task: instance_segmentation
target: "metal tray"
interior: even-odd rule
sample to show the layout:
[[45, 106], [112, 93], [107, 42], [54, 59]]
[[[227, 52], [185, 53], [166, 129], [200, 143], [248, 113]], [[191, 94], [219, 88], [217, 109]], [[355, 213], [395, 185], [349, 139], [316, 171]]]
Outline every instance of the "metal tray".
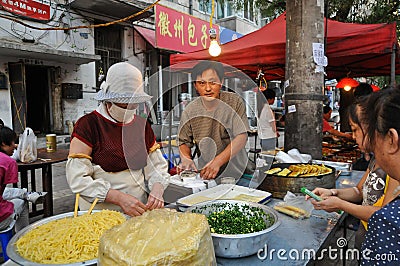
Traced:
[[207, 201], [214, 200], [239, 200], [253, 202], [262, 204], [270, 200], [272, 196], [272, 194], [268, 192], [232, 184], [221, 184], [216, 186], [182, 198], [176, 202], [180, 210], [184, 210], [188, 207]]
[[[20, 231], [15, 234], [12, 238], [7, 246], [7, 254], [11, 260], [19, 265], [28, 266], [60, 266], [61, 264], [43, 264], [33, 262], [26, 259], [21, 256], [16, 249], [15, 242], [20, 238], [27, 233], [36, 228], [44, 224], [48, 223], [52, 221], [57, 220], [68, 217], [73, 217], [74, 212], [65, 213], [45, 218], [27, 226]], [[79, 262], [68, 264], [62, 264], [62, 265], [74, 266], [83, 265], [97, 265], [97, 258], [91, 260]], [[82, 215], [88, 212], [86, 211], [79, 211], [77, 215]], [[101, 211], [99, 210], [93, 210], [93, 213]]]

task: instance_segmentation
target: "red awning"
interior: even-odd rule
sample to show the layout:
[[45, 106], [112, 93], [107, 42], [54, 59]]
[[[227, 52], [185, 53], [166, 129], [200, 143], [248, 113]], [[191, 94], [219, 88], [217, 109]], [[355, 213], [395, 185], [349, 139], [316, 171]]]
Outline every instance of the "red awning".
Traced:
[[150, 44], [154, 47], [156, 47], [155, 36], [155, 30], [145, 28], [137, 26], [134, 26], [134, 29]]
[[[391, 59], [393, 47], [397, 47], [396, 66], [396, 73], [400, 74], [399, 52], [396, 33], [396, 23], [366, 24], [344, 23], [328, 19], [327, 35], [327, 49], [328, 65], [326, 69], [329, 78], [339, 78], [345, 76], [350, 72], [350, 76], [354, 77], [369, 76], [390, 75], [391, 65]], [[187, 61], [200, 60], [217, 60], [228, 65], [235, 67], [250, 75], [254, 76], [259, 68], [262, 68], [264, 76], [267, 80], [284, 80], [285, 70], [286, 36], [286, 15], [284, 14], [279, 17], [260, 29], [254, 32], [221, 46], [222, 52], [220, 56], [213, 58], [209, 55], [207, 50], [203, 50], [191, 53], [171, 55], [170, 60], [171, 65]]]

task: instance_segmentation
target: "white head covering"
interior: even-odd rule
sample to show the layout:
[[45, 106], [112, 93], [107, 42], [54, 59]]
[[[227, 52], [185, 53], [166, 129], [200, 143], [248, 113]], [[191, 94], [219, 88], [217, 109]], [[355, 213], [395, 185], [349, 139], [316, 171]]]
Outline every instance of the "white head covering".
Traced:
[[145, 93], [143, 87], [143, 80], [141, 72], [135, 67], [128, 63], [124, 62], [120, 62], [112, 65], [109, 69], [107, 73], [106, 80], [100, 85], [100, 90], [95, 97], [96, 100], [101, 101], [105, 101], [119, 103], [141, 103], [149, 100], [153, 97]]

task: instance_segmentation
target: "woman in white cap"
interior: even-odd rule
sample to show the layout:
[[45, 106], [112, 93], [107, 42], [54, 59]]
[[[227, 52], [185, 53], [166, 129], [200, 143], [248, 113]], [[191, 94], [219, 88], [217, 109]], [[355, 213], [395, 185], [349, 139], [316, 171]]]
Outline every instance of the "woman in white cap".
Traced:
[[73, 130], [69, 156], [66, 167], [67, 180], [72, 191], [80, 194], [79, 206], [81, 210], [87, 210], [93, 201], [97, 198], [99, 202], [94, 209], [110, 209], [119, 210], [131, 216], [137, 216], [142, 214], [147, 210], [164, 207], [163, 194], [168, 183], [169, 178], [167, 162], [163, 157], [149, 123], [143, 118], [135, 114], [138, 105], [152, 98], [144, 92], [141, 72], [135, 67], [125, 62], [114, 64], [109, 68], [106, 79], [101, 85], [101, 89], [95, 97], [101, 103], [96, 110], [79, 118]]

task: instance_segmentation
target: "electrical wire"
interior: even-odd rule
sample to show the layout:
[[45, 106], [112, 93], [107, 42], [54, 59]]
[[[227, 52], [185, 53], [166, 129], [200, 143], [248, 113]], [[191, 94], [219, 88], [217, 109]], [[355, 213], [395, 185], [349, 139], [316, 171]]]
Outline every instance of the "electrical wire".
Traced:
[[7, 29], [0, 25], [0, 30], [2, 30], [12, 36], [16, 38], [21, 38], [21, 35], [18, 34], [13, 32], [8, 31]]
[[212, 29], [212, 22], [214, 15], [214, 0], [212, 0], [211, 12], [210, 17], [210, 29]]
[[83, 26], [78, 26], [63, 28], [56, 28], [52, 27], [48, 28], [48, 27], [44, 28], [33, 26], [19, 20], [13, 17], [8, 16], [6, 15], [0, 14], [0, 18], [2, 18], [14, 21], [29, 28], [37, 30], [64, 30], [62, 31], [70, 30], [87, 28], [91, 28], [104, 27], [112, 25], [126, 21], [142, 14], [153, 8], [156, 4], [157, 5], [160, 0], [156, 0], [154, 3], [142, 10], [134, 14], [124, 18], [110, 22], [106, 23], [89, 25]]

